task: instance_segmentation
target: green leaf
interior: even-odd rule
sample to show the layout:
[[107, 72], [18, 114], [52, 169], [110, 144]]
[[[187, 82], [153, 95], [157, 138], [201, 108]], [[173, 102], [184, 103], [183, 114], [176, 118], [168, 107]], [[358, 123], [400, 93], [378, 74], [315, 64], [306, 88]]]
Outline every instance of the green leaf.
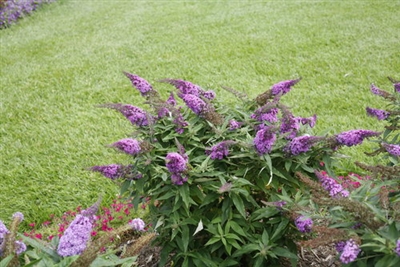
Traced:
[[246, 218], [245, 209], [243, 201], [241, 197], [237, 195], [232, 193], [230, 196], [236, 208], [242, 216], [244, 218]]
[[232, 256], [235, 258], [242, 256], [244, 254], [250, 254], [252, 252], [257, 251], [259, 250], [259, 246], [255, 244], [246, 244], [240, 249], [234, 252]]
[[244, 237], [247, 237], [247, 235], [244, 231], [242, 227], [234, 221], [232, 221], [234, 220], [230, 221], [226, 224], [230, 224], [229, 225], [233, 230], [235, 232], [240, 235]]
[[251, 221], [257, 221], [264, 218], [269, 218], [275, 215], [280, 212], [276, 207], [267, 207], [259, 209], [254, 212], [253, 213], [251, 217], [252, 217]]
[[10, 255], [0, 261], [0, 267], [7, 267], [9, 263], [10, 263], [13, 258], [14, 255]]
[[74, 255], [76, 256], [70, 256], [65, 258], [64, 257], [62, 261], [55, 265], [53, 266], [56, 267], [66, 267], [70, 266], [73, 262], [79, 258], [79, 255]]
[[267, 231], [264, 229], [263, 232], [262, 237], [261, 237], [262, 239], [262, 243], [265, 245], [263, 246], [268, 246], [266, 245], [270, 244], [269, 236]]
[[38, 249], [43, 252], [47, 254], [55, 261], [59, 261], [61, 258], [55, 251], [46, 247], [40, 243], [35, 240], [31, 238], [18, 233], [18, 236], [26, 243], [32, 246], [33, 247]]
[[291, 259], [297, 259], [297, 255], [293, 253], [286, 249], [280, 247], [276, 247], [272, 249], [272, 252], [279, 256]]
[[273, 232], [273, 234], [271, 238], [271, 242], [272, 240], [273, 242], [280, 238], [284, 233], [288, 224], [289, 224], [289, 219], [282, 217], [282, 220], [278, 226]]
[[190, 192], [189, 191], [189, 185], [186, 183], [185, 183], [179, 187], [179, 192], [186, 207], [187, 208], [189, 208], [190, 197], [189, 196]]
[[184, 250], [183, 250], [185, 254], [187, 252], [190, 238], [189, 231], [189, 227], [186, 225], [182, 225], [184, 226], [181, 226], [182, 235], [182, 239], [183, 245]]
[[220, 237], [219, 236], [215, 236], [211, 238], [205, 245], [206, 246], [208, 246], [220, 241], [221, 241]]

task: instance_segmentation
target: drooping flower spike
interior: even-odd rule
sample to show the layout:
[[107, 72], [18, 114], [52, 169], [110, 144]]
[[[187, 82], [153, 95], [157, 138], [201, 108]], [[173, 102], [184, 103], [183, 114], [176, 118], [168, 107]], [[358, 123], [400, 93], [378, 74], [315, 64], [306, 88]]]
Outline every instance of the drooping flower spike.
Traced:
[[366, 109], [367, 115], [372, 116], [370, 117], [375, 117], [379, 120], [383, 120], [387, 119], [390, 115], [390, 112], [384, 110], [376, 109], [368, 107]]
[[112, 147], [114, 147], [118, 149], [127, 154], [132, 155], [136, 155], [140, 153], [141, 152], [141, 148], [140, 143], [138, 140], [130, 138], [124, 138], [126, 139], [122, 139], [110, 145]]
[[142, 109], [138, 107], [128, 104], [122, 104], [119, 103], [115, 104], [109, 104], [99, 105], [99, 107], [102, 107], [114, 109], [118, 111], [128, 119], [132, 124], [140, 127], [141, 126], [147, 126], [152, 123], [153, 123], [154, 119], [152, 116]]
[[298, 83], [301, 79], [302, 78], [299, 78], [294, 80], [289, 80], [278, 82], [280, 83], [275, 84], [271, 87], [271, 91], [273, 95], [283, 95], [287, 93], [291, 90], [291, 87]]
[[127, 165], [109, 164], [111, 165], [94, 166], [89, 169], [92, 171], [98, 172], [100, 173], [104, 176], [113, 180], [127, 176], [128, 177], [131, 173], [132, 165]]
[[303, 136], [295, 137], [285, 146], [284, 150], [290, 154], [295, 156], [306, 152], [310, 150], [312, 146], [323, 139], [322, 137], [318, 137], [314, 136], [305, 135]]
[[365, 138], [374, 137], [379, 136], [381, 133], [369, 130], [366, 130], [360, 129], [358, 130], [352, 130], [340, 133], [335, 136], [336, 140], [336, 141], [339, 145], [352, 146], [361, 144]]
[[383, 143], [382, 144], [382, 145], [386, 151], [390, 154], [394, 156], [400, 157], [400, 145], [391, 144]]
[[140, 77], [137, 75], [129, 73], [124, 71], [123, 73], [124, 73], [127, 78], [129, 78], [132, 83], [133, 86], [140, 92], [142, 96], [144, 96], [148, 95], [149, 92], [153, 90], [152, 86], [144, 79]]
[[179, 90], [179, 94], [183, 95], [188, 94], [194, 95], [198, 97], [201, 95], [203, 90], [200, 87], [200, 86], [194, 84], [188, 81], [173, 79], [166, 79], [158, 81], [168, 83], [174, 86]]
[[272, 147], [276, 140], [276, 135], [271, 127], [263, 127], [262, 129], [258, 130], [254, 139], [253, 142], [258, 153], [261, 154], [268, 154], [272, 149]]

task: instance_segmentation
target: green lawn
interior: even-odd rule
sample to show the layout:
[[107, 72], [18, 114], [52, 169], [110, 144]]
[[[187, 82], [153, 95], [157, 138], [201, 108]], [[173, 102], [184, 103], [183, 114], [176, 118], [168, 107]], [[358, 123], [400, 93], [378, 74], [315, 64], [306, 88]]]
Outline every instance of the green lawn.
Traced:
[[[126, 136], [135, 129], [121, 115], [110, 110], [96, 109], [95, 105], [110, 102], [120, 102], [142, 105], [143, 101], [121, 72], [125, 70], [143, 76], [166, 96], [172, 87], [155, 81], [164, 78], [182, 78], [216, 91], [220, 100], [229, 104], [235, 99], [219, 88], [223, 85], [244, 91], [254, 97], [278, 81], [300, 77], [304, 78], [289, 95], [284, 96], [283, 102], [293, 106], [294, 113], [300, 117], [318, 113], [317, 132], [330, 127], [332, 133], [358, 128], [380, 130], [384, 124], [365, 116], [365, 106], [384, 108], [385, 102], [369, 93], [369, 83], [374, 83], [383, 89], [393, 90], [386, 76], [400, 79], [400, 1], [394, 1], [190, 1], [78, 1], [60, 0], [39, 10], [10, 28], [0, 31], [1, 48], [0, 61], [0, 153], [1, 157], [0, 182], [0, 212], [2, 220], [7, 221], [12, 213], [19, 211], [24, 212], [27, 222], [44, 220], [50, 213], [60, 214], [79, 205], [87, 206], [96, 200], [99, 193], [105, 194], [105, 202], [110, 201], [118, 192], [117, 187], [109, 180], [86, 170], [89, 166], [114, 163], [127, 163], [129, 159], [104, 146]], [[362, 149], [347, 149], [352, 158], [367, 160], [362, 155]]]

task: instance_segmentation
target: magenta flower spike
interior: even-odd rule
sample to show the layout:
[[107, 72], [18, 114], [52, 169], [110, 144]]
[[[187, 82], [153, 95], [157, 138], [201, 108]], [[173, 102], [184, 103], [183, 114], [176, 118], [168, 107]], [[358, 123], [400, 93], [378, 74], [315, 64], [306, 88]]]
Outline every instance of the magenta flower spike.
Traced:
[[372, 116], [370, 117], [375, 117], [379, 120], [383, 120], [388, 118], [390, 115], [391, 114], [387, 111], [368, 107], [366, 109], [367, 115]]
[[96, 166], [91, 167], [90, 170], [92, 171], [99, 172], [104, 176], [113, 180], [115, 179], [124, 177], [125, 174], [129, 173], [129, 169], [132, 167], [130, 165], [124, 166], [125, 165], [111, 164], [110, 165]]
[[344, 132], [341, 133], [336, 135], [336, 140], [340, 145], [351, 146], [358, 145], [362, 143], [364, 139], [370, 137], [379, 136], [380, 134], [381, 133], [369, 130], [365, 130], [359, 129], [361, 130], [352, 130]]
[[304, 136], [295, 137], [288, 143], [284, 149], [286, 151], [290, 154], [293, 155], [298, 155], [302, 153], [304, 153], [310, 150], [312, 146], [323, 139], [324, 138], [320, 137], [304, 135]]
[[259, 154], [268, 154], [272, 149], [272, 147], [276, 140], [276, 135], [269, 127], [265, 127], [261, 129], [256, 133], [256, 136], [253, 141], [255, 147]]
[[134, 87], [140, 92], [142, 96], [146, 96], [149, 92], [153, 90], [152, 86], [144, 79], [140, 77], [137, 75], [126, 72], [123, 72], [127, 78], [129, 78], [133, 86]]
[[206, 151], [205, 153], [210, 156], [211, 159], [220, 159], [220, 160], [229, 155], [229, 146], [235, 143], [235, 142], [231, 140], [226, 140], [228, 141], [223, 141], [215, 145], [210, 148], [206, 149]]
[[346, 242], [343, 248], [342, 252], [340, 256], [340, 260], [342, 263], [347, 264], [356, 260], [357, 257], [361, 250], [354, 240], [351, 239], [347, 241]]
[[140, 143], [138, 140], [130, 138], [124, 138], [126, 139], [122, 139], [110, 145], [112, 147], [114, 147], [118, 149], [127, 154], [132, 155], [136, 155], [140, 153], [141, 151]]
[[172, 153], [168, 153], [166, 157], [166, 166], [171, 173], [179, 173], [183, 172], [187, 170], [187, 161], [183, 156], [178, 153], [174, 152], [170, 152]]
[[184, 95], [187, 94], [191, 94], [196, 96], [200, 96], [201, 95], [203, 91], [199, 86], [187, 81], [182, 80], [170, 79], [165, 79], [160, 81], [161, 82], [165, 82], [170, 84], [174, 86], [178, 89], [180, 93], [178, 93]]
[[330, 177], [324, 173], [318, 171], [314, 171], [321, 184], [324, 189], [330, 193], [328, 194], [332, 197], [346, 197], [350, 196], [348, 191], [343, 189], [342, 185], [340, 184], [334, 179]]
[[313, 223], [312, 219], [302, 215], [298, 217], [297, 217], [295, 221], [295, 224], [299, 231], [303, 233], [307, 233], [311, 232], [313, 224]]
[[207, 104], [200, 98], [195, 95], [191, 94], [186, 94], [181, 96], [182, 99], [185, 103], [195, 114], [199, 115], [206, 111], [207, 111]]
[[382, 143], [382, 145], [388, 153], [394, 156], [400, 157], [400, 145], [390, 144]]
[[271, 87], [271, 91], [273, 95], [283, 95], [287, 93], [291, 90], [291, 87], [298, 83], [301, 79], [300, 77], [299, 79], [282, 81], [276, 84], [275, 84]]

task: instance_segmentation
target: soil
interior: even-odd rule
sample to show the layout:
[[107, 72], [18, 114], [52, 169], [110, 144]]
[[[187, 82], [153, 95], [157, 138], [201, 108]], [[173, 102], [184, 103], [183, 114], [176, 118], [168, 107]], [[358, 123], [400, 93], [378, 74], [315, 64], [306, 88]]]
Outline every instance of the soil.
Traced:
[[[336, 250], [334, 246], [322, 246], [318, 248], [309, 249], [301, 248], [298, 254], [299, 260], [297, 266], [300, 267], [339, 267], [342, 265], [338, 259]], [[158, 262], [160, 258], [160, 254], [161, 248], [157, 247], [148, 246], [143, 248], [137, 260], [138, 267], [158, 267]], [[283, 260], [282, 263], [282, 267], [291, 267], [290, 262]], [[171, 263], [165, 266], [170, 267]]]

